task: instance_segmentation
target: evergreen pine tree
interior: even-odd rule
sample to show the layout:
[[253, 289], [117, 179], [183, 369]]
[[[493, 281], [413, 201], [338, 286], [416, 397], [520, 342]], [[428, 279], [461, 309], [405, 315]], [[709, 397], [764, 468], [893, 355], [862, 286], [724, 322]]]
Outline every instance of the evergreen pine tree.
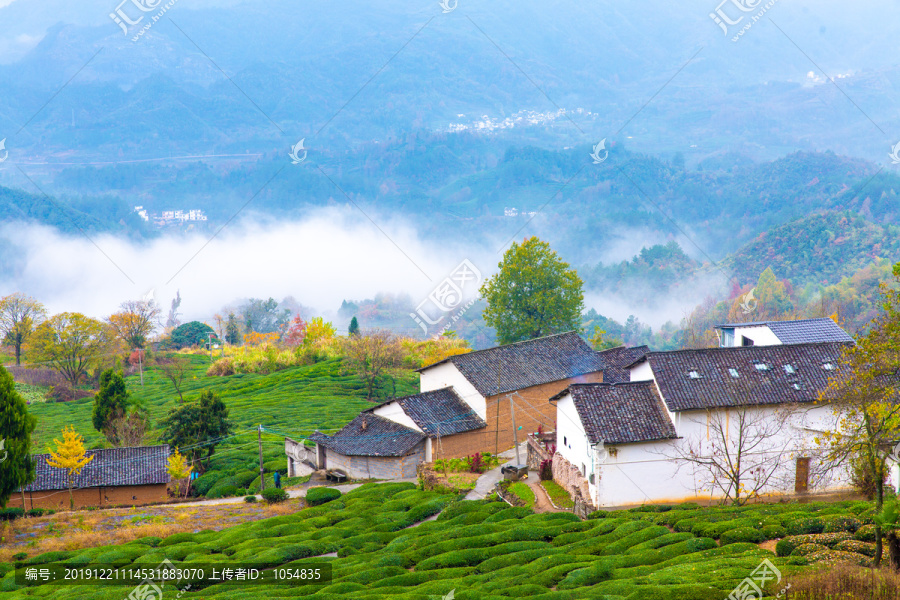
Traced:
[[35, 466], [28, 453], [31, 445], [31, 436], [36, 424], [36, 419], [28, 414], [26, 402], [15, 389], [12, 376], [0, 365], [0, 507], [5, 507], [13, 491], [23, 488], [35, 478]]
[[348, 330], [349, 335], [355, 335], [359, 333], [359, 326], [358, 321], [356, 316], [353, 316], [350, 322]]

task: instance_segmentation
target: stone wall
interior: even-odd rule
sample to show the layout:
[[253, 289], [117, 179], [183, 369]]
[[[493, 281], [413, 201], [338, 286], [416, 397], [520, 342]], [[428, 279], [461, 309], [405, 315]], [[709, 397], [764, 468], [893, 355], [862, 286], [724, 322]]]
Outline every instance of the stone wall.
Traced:
[[326, 449], [326, 465], [328, 469], [339, 469], [343, 471], [352, 479], [388, 479], [415, 478], [417, 465], [424, 461], [424, 441], [416, 446], [411, 454], [402, 457], [348, 456], [342, 455], [330, 449]]
[[542, 462], [551, 458], [549, 453], [531, 434], [527, 438], [527, 463], [529, 470], [536, 471], [540, 471], [540, 465]]
[[552, 469], [553, 473], [553, 480], [567, 491], [575, 502], [575, 514], [583, 518], [588, 514], [597, 509], [590, 503], [590, 495], [587, 481], [579, 469], [557, 452], [553, 457]]

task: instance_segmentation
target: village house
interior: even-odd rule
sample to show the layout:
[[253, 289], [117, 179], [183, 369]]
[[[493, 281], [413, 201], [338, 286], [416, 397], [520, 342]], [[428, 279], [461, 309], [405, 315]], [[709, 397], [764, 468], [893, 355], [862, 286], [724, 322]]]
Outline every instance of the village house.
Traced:
[[[548, 405], [546, 399], [573, 383], [603, 382], [604, 355], [593, 351], [576, 332], [568, 332], [451, 357], [419, 370], [421, 393], [407, 397], [392, 399], [365, 411], [332, 437], [318, 432], [310, 438], [317, 446], [315, 451], [298, 447], [295, 441], [286, 447], [290, 472], [301, 472], [312, 467], [344, 470], [350, 477], [414, 477], [416, 462], [429, 462], [441, 458], [459, 458], [481, 452], [499, 453], [512, 447], [517, 436], [522, 443], [526, 433], [542, 429], [549, 432], [555, 428], [555, 408]], [[609, 355], [620, 375], [625, 373], [623, 365], [641, 355], [641, 351]]]
[[[169, 445], [89, 450], [85, 453], [93, 458], [74, 478], [73, 497], [76, 508], [126, 506], [140, 505], [163, 502], [168, 499], [167, 487], [170, 479], [167, 470]], [[70, 504], [67, 470], [50, 466], [47, 462], [50, 454], [38, 454], [33, 457], [37, 476], [25, 489], [25, 508], [69, 509]], [[9, 506], [19, 506], [22, 501], [21, 491], [15, 491], [9, 501]]]
[[309, 438], [317, 444], [315, 459], [316, 468], [339, 469], [352, 478], [400, 478], [415, 477], [418, 462], [431, 462], [435, 454], [443, 456], [441, 450], [445, 440], [470, 431], [484, 429], [488, 425], [450, 387], [404, 397], [392, 399], [365, 411], [332, 437], [318, 432]]
[[[629, 366], [631, 382], [622, 384], [573, 385], [551, 398], [558, 411], [557, 453], [553, 460], [554, 479], [594, 508], [658, 502], [708, 501], [722, 496], [702, 468], [682, 459], [690, 449], [706, 457], [721, 451], [723, 444], [717, 444], [717, 431], [734, 445], [740, 432], [746, 437], [758, 433], [758, 442], [744, 459], [766, 465], [766, 484], [759, 489], [760, 495], [796, 494], [844, 490], [850, 487], [847, 472], [825, 474], [816, 460], [816, 433], [833, 429], [834, 416], [830, 406], [815, 403], [838, 365], [845, 342], [823, 342], [758, 346], [746, 346], [648, 353]], [[895, 488], [900, 477], [900, 468], [894, 464], [891, 478]]]
[[715, 330], [721, 347], [777, 345], [816, 342], [853, 342], [852, 338], [831, 317], [785, 321], [767, 321], [725, 324], [716, 326]]

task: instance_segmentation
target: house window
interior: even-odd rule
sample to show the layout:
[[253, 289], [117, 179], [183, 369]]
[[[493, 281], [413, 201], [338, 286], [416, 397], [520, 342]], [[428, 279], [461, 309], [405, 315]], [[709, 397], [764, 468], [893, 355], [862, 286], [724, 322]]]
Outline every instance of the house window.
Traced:
[[747, 336], [742, 336], [742, 346], [754, 346], [754, 342], [752, 339], [745, 337]]
[[583, 462], [582, 467], [582, 472], [585, 477], [587, 476], [587, 473], [586, 466]]
[[723, 328], [721, 331], [721, 347], [730, 347], [734, 346], [734, 329], [727, 329]]
[[701, 377], [698, 371], [692, 369], [689, 373], [689, 377], [692, 379], [698, 379]]
[[795, 368], [790, 364], [786, 364], [785, 366], [784, 364], [784, 369], [787, 374], [795, 374], [796, 372]]
[[565, 436], [564, 435], [563, 441], [563, 445], [566, 447], [568, 447], [567, 441], [567, 437]]
[[729, 368], [728, 370], [730, 375], [734, 378], [739, 378], [739, 372], [734, 368]]

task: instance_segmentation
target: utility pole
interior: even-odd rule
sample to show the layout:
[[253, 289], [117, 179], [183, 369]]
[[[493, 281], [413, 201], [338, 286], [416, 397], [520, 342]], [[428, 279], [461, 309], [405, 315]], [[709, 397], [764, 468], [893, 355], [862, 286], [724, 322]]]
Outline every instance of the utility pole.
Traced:
[[214, 333], [208, 333], [208, 343], [210, 359], [211, 363], [213, 359], [213, 348], [211, 340], [212, 335], [214, 335]]
[[142, 363], [143, 349], [141, 347], [138, 351], [139, 360], [140, 382], [141, 386], [145, 385], [144, 384], [143, 378]]
[[513, 394], [509, 395], [511, 413], [511, 417], [514, 436], [515, 449], [516, 457], [516, 463], [517, 467], [522, 464], [520, 459], [520, 455], [518, 441], [516, 425], [515, 418], [515, 412], [513, 398]]
[[263, 455], [261, 435], [263, 429], [261, 423], [258, 426], [258, 435], [259, 457], [260, 484], [260, 494], [265, 489], [264, 480], [264, 476]]

